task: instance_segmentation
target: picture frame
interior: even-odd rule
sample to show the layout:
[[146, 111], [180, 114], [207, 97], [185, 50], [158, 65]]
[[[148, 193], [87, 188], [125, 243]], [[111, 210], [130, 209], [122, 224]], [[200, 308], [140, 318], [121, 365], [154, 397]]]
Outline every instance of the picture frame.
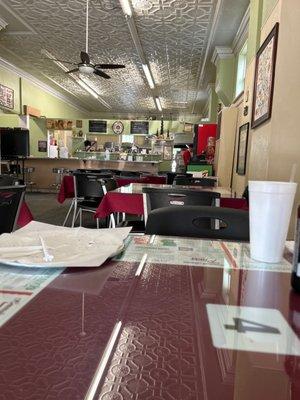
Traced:
[[277, 22], [259, 49], [256, 56], [254, 84], [253, 94], [252, 111], [251, 128], [255, 128], [271, 118], [274, 83], [275, 69], [277, 50], [279, 26]]
[[247, 123], [239, 127], [238, 141], [237, 160], [236, 169], [236, 173], [239, 175], [245, 175], [246, 171], [247, 155], [248, 142], [249, 130], [250, 123]]
[[9, 109], [14, 109], [14, 90], [5, 86], [5, 85], [0, 84], [0, 106], [2, 106]]

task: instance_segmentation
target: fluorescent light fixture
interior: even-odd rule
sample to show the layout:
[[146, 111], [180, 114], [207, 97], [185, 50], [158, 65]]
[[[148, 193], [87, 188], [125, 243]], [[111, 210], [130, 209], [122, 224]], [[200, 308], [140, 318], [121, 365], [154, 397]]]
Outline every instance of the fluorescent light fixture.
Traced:
[[148, 82], [150, 88], [153, 89], [154, 89], [155, 85], [149, 68], [147, 64], [142, 64], [143, 69]]
[[80, 86], [88, 92], [97, 99], [99, 98], [99, 95], [88, 85], [82, 80], [80, 79], [78, 79], [77, 82]]
[[156, 105], [159, 111], [162, 111], [162, 106], [161, 105], [160, 98], [159, 97], [155, 97], [155, 99]]
[[131, 5], [129, 0], [119, 0], [124, 14], [130, 17], [132, 16], [132, 10]]

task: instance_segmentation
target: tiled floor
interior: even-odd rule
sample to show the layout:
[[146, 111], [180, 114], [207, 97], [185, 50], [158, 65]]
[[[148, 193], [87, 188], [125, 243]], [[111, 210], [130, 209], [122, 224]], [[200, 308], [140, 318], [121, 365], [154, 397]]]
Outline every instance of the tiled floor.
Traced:
[[[57, 225], [62, 225], [66, 215], [71, 203], [71, 199], [67, 199], [62, 205], [57, 200], [57, 194], [50, 193], [46, 193], [28, 192], [26, 195], [26, 202], [30, 209], [34, 217], [34, 220], [46, 223]], [[84, 213], [83, 220], [83, 226], [90, 228], [96, 228], [96, 223], [94, 219], [92, 213]], [[70, 226], [71, 222], [71, 218], [70, 217], [67, 226]], [[103, 225], [105, 222], [103, 220]]]

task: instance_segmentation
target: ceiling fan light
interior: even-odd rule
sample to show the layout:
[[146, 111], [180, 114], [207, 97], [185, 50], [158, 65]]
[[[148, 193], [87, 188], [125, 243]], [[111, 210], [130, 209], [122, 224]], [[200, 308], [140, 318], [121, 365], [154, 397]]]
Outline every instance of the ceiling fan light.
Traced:
[[81, 65], [77, 68], [79, 68], [79, 72], [83, 74], [92, 74], [94, 72], [94, 68], [91, 66], [85, 65]]

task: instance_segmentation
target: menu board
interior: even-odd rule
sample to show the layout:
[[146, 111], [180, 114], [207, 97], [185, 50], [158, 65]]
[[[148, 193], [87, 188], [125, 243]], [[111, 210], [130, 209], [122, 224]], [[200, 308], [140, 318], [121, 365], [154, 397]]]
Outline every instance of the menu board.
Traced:
[[147, 121], [131, 121], [131, 134], [148, 134], [149, 132], [149, 122]]
[[89, 120], [89, 132], [102, 133], [106, 133], [107, 131], [107, 121], [95, 120]]

